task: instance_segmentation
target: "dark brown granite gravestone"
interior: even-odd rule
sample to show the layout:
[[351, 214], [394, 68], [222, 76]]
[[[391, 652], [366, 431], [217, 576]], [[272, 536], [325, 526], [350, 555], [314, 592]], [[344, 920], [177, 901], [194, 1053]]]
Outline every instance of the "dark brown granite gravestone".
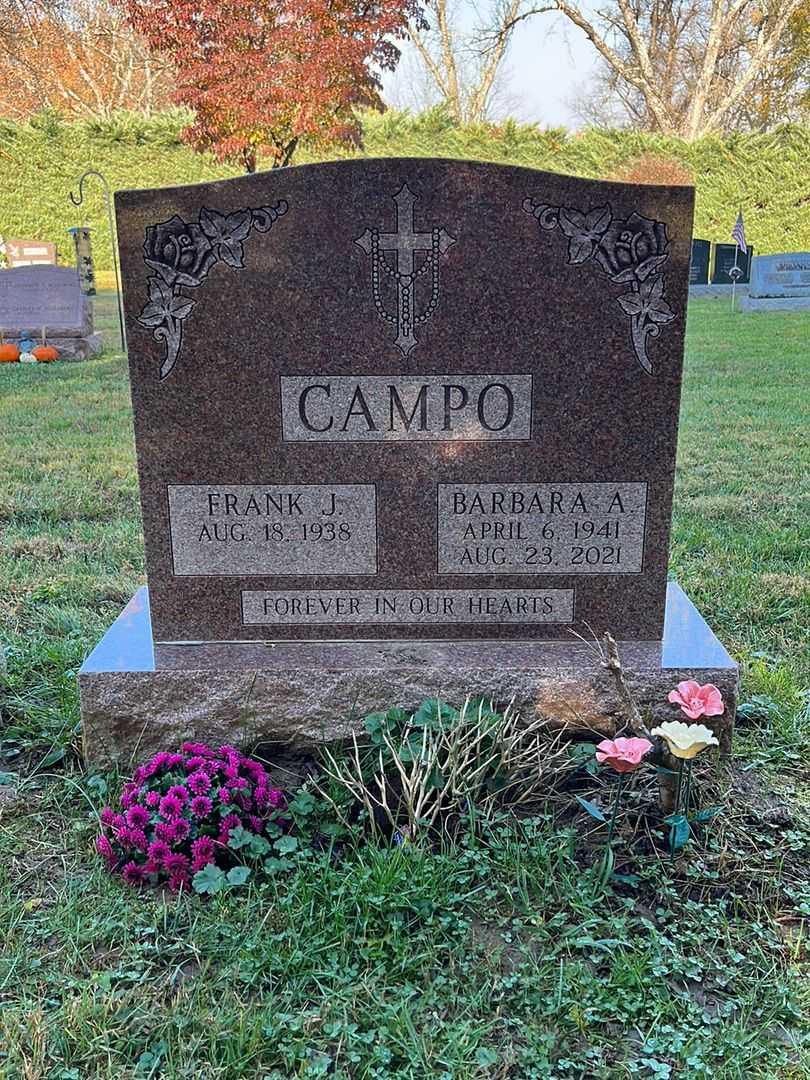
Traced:
[[140, 591], [83, 666], [79, 675], [86, 755], [96, 763], [123, 762], [188, 736], [253, 744], [267, 738], [296, 748], [343, 737], [369, 712], [388, 705], [414, 706], [425, 695], [473, 693], [608, 734], [621, 722], [621, 709], [592, 650], [572, 635], [610, 632], [621, 641], [637, 701], [659, 717], [667, 690], [682, 677], [715, 681], [730, 705], [718, 727], [726, 747], [736, 699], [737, 667], [681, 591], [666, 576], [691, 239], [692, 190], [593, 182], [512, 167], [445, 160], [386, 159], [312, 165], [193, 187], [119, 193], [116, 197], [149, 589]]
[[117, 205], [152, 617], [156, 640], [339, 639], [569, 639], [572, 625], [635, 640], [661, 638], [691, 236], [692, 190], [591, 182], [498, 165], [408, 159], [331, 163], [184, 188], [118, 193]]

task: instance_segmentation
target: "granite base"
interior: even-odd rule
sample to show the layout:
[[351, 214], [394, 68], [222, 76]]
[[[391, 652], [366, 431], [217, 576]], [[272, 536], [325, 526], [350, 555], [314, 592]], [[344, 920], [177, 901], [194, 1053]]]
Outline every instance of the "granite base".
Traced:
[[[88, 764], [101, 769], [115, 764], [125, 769], [161, 749], [172, 748], [186, 739], [251, 747], [260, 742], [295, 752], [343, 739], [361, 730], [364, 715], [393, 706], [414, 707], [426, 696], [437, 695], [460, 704], [468, 694], [484, 695], [503, 705], [513, 699], [524, 716], [542, 715], [573, 732], [610, 736], [622, 722], [615, 686], [590, 647], [581, 642], [280, 642], [162, 644], [153, 642], [147, 588], [141, 587], [79, 671], [84, 751]], [[665, 697], [678, 681], [689, 678], [718, 685], [728, 706], [724, 716], [711, 719], [724, 751], [728, 753], [737, 699], [739, 669], [678, 585], [669, 583], [663, 642], [620, 642], [619, 650], [632, 693], [652, 723], [681, 716]]]
[[740, 302], [740, 310], [747, 312], [770, 312], [774, 311], [797, 312], [810, 310], [810, 295], [789, 297], [745, 297]]

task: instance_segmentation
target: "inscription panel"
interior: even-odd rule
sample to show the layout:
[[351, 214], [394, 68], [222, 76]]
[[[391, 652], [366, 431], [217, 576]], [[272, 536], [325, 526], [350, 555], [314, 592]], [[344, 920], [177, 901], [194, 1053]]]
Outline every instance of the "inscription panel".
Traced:
[[532, 590], [393, 590], [272, 591], [246, 590], [242, 592], [243, 625], [400, 625], [421, 624], [432, 625], [466, 623], [482, 624], [547, 623], [569, 623], [573, 621], [574, 593], [572, 589]]
[[626, 574], [642, 571], [646, 510], [647, 487], [645, 483], [528, 484], [438, 484], [438, 573], [445, 574]]
[[516, 374], [486, 375], [400, 375], [385, 376], [281, 376], [281, 393], [283, 436], [284, 441], [447, 441], [526, 440], [531, 437], [532, 376]]
[[174, 574], [211, 576], [230, 575], [327, 575], [376, 574], [377, 564], [376, 493], [374, 485], [168, 485], [171, 542]]

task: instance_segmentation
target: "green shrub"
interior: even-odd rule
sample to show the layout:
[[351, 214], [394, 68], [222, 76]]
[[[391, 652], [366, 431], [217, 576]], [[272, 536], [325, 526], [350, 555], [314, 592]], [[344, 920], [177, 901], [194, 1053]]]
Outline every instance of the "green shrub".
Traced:
[[[694, 176], [697, 189], [695, 235], [726, 243], [740, 204], [745, 211], [747, 238], [760, 253], [810, 249], [810, 196], [807, 191], [807, 170], [810, 159], [810, 129], [789, 125], [770, 133], [707, 137], [691, 144], [669, 137], [630, 131], [542, 129], [510, 120], [500, 124], [456, 125], [442, 107], [414, 116], [394, 111], [364, 116], [365, 156], [436, 156], [508, 163], [584, 177], [604, 178], [632, 174], [641, 160], [664, 159]], [[88, 183], [86, 206], [77, 211], [68, 198], [83, 170], [94, 167], [106, 176], [113, 190], [200, 182], [238, 175], [238, 170], [192, 151], [178, 137], [189, 115], [178, 109], [151, 117], [122, 112], [104, 120], [69, 123], [49, 110], [20, 125], [0, 118], [0, 166], [4, 171], [0, 190], [0, 234], [56, 241], [67, 260], [72, 252], [66, 228], [84, 221], [93, 228], [98, 269], [110, 270], [111, 261], [103, 201], [96, 181]], [[305, 150], [296, 159], [300, 163], [316, 159]], [[358, 156], [357, 151], [336, 151], [333, 157]]]

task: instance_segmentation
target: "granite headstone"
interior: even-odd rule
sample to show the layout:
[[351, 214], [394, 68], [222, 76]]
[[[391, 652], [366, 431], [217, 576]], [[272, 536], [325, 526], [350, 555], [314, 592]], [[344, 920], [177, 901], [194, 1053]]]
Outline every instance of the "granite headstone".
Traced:
[[810, 253], [796, 252], [764, 256], [755, 256], [752, 262], [751, 279], [749, 296], [753, 298], [810, 298]]
[[57, 260], [56, 245], [52, 242], [24, 239], [10, 239], [5, 242], [5, 250], [6, 260], [9, 268], [22, 267], [33, 265], [55, 265]]
[[736, 263], [737, 270], [736, 281], [737, 285], [749, 283], [750, 264], [753, 253], [753, 247], [749, 245], [745, 253], [735, 244], [714, 244], [714, 263], [711, 284], [732, 285], [732, 271]]
[[40, 265], [42, 266], [26, 266], [0, 271], [0, 329], [55, 327], [76, 330], [81, 327], [83, 315], [82, 296], [75, 268]]
[[57, 348], [62, 359], [83, 359], [102, 350], [102, 336], [94, 331], [92, 302], [83, 294], [77, 268], [46, 265], [30, 265], [0, 271], [0, 328], [7, 340], [22, 342], [30, 336], [39, 341], [44, 327], [46, 341]]
[[693, 239], [692, 243], [689, 273], [689, 285], [704, 285], [708, 284], [711, 245], [709, 241], [701, 239]]
[[152, 617], [157, 640], [380, 638], [563, 638], [586, 624], [631, 639], [661, 638], [690, 247], [692, 191], [582, 181], [518, 168], [441, 161], [391, 160], [325, 164], [195, 187], [119, 193], [116, 198]]
[[621, 704], [591, 648], [573, 637], [610, 630], [622, 643], [638, 703], [659, 717], [673, 683], [692, 676], [720, 685], [731, 706], [721, 722], [727, 747], [738, 669], [682, 592], [666, 576], [691, 242], [693, 190], [588, 181], [508, 166], [428, 159], [386, 159], [310, 165], [192, 187], [119, 192], [116, 199], [148, 581], [84, 664], [79, 675], [86, 755], [95, 763], [123, 762], [186, 738], [304, 747], [349, 735], [367, 713], [396, 703], [406, 708], [437, 691], [453, 701], [471, 693], [610, 735], [621, 721]]

